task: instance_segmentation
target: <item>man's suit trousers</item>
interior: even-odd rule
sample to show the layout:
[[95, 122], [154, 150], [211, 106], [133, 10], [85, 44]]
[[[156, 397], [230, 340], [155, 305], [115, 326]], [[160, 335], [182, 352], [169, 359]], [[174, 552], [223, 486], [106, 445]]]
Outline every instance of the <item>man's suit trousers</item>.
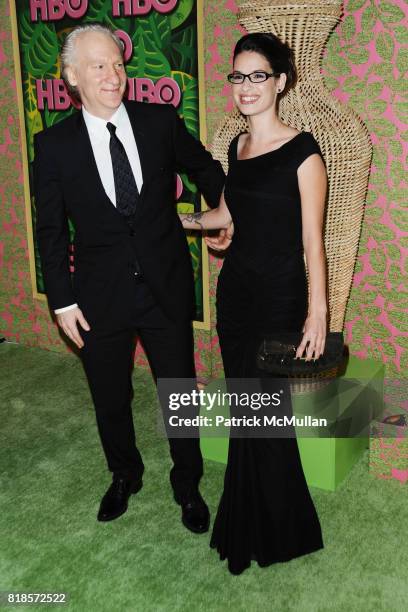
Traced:
[[[88, 332], [81, 332], [85, 345], [81, 350], [81, 355], [94, 403], [98, 428], [108, 467], [114, 478], [123, 477], [137, 480], [142, 476], [144, 469], [142, 458], [137, 447], [131, 407], [133, 392], [131, 379], [136, 336], [140, 338], [149, 361], [154, 378], [195, 378], [193, 335], [191, 322], [187, 321], [176, 323], [170, 321], [158, 306], [146, 283], [135, 276], [135, 306], [132, 321], [118, 323], [117, 329], [92, 329]], [[176, 496], [181, 498], [192, 488], [196, 488], [203, 472], [202, 458], [198, 438], [182, 439], [169, 439], [171, 455], [174, 465], [171, 471], [170, 478]], [[143, 410], [144, 406], [137, 406], [136, 410]]]

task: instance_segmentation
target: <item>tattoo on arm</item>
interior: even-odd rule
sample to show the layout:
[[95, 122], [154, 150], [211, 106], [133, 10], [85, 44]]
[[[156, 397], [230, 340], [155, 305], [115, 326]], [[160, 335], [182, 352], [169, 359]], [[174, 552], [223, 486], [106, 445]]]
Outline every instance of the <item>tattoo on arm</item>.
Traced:
[[186, 214], [185, 218], [184, 218], [186, 222], [198, 224], [197, 225], [201, 228], [202, 231], [204, 229], [201, 223], [200, 224], [200, 220], [207, 211], [200, 211], [202, 212], [190, 213]]

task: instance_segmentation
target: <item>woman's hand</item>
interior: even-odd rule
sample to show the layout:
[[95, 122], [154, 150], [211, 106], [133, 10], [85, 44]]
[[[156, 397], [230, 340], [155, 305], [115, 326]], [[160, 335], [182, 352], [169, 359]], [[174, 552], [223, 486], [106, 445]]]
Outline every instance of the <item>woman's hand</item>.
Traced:
[[220, 230], [216, 236], [205, 236], [204, 239], [208, 247], [215, 251], [221, 252], [227, 249], [230, 245], [233, 237], [234, 229], [232, 220], [228, 227], [228, 228]]
[[306, 319], [303, 328], [303, 338], [296, 352], [296, 358], [301, 358], [305, 350], [306, 348], [306, 361], [313, 359], [318, 359], [323, 354], [327, 330], [327, 316], [325, 311], [321, 313], [310, 313]]

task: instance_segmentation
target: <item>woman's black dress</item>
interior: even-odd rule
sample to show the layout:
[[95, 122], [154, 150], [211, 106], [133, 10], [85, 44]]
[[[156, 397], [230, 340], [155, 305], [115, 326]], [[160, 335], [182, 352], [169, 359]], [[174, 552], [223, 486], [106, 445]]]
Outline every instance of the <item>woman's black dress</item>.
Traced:
[[[234, 223], [234, 236], [219, 277], [217, 291], [217, 328], [226, 378], [252, 378], [260, 375], [256, 368], [256, 352], [264, 331], [301, 331], [307, 315], [308, 299], [302, 240], [301, 204], [296, 170], [309, 155], [321, 152], [311, 133], [301, 132], [278, 149], [250, 159], [237, 160], [238, 137], [234, 138], [229, 148], [229, 169], [225, 189], [225, 198]], [[227, 558], [230, 572], [238, 575], [255, 560], [262, 566], [291, 559], [323, 548], [320, 524], [303, 473], [296, 438], [231, 438], [223, 491], [212, 533], [211, 546], [217, 549], [221, 559]]]

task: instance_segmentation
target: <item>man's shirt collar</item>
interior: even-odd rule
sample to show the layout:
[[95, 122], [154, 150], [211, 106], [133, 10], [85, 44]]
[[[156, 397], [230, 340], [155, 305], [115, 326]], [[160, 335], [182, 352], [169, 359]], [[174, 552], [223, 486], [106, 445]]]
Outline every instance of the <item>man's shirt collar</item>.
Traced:
[[[95, 116], [90, 113], [82, 105], [82, 111], [84, 120], [86, 124], [88, 131], [92, 136], [102, 138], [100, 137], [105, 136], [110, 133], [106, 128], [107, 120]], [[126, 117], [126, 110], [123, 101], [118, 108], [109, 120], [109, 122], [113, 124], [118, 128], [123, 122]]]

